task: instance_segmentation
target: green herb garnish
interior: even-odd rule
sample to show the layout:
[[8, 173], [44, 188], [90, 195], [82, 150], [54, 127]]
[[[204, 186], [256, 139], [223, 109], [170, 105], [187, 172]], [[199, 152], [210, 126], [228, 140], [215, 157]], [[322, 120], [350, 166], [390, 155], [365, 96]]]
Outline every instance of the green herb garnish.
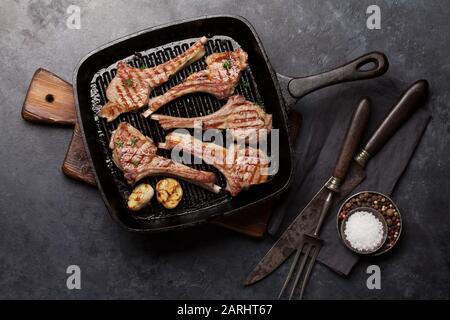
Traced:
[[124, 143], [122, 142], [124, 141], [119, 140], [115, 141], [116, 146], [120, 148], [123, 147]]
[[229, 60], [227, 60], [223, 62], [223, 68], [227, 70], [231, 69], [232, 65], [231, 61]]
[[132, 82], [133, 83], [131, 79], [126, 79], [125, 81], [125, 85], [129, 87], [132, 86]]
[[132, 138], [130, 142], [130, 145], [134, 147], [134, 145], [135, 147], [138, 141], [138, 138]]
[[139, 164], [139, 161], [137, 160], [133, 160], [133, 164], [136, 168]]

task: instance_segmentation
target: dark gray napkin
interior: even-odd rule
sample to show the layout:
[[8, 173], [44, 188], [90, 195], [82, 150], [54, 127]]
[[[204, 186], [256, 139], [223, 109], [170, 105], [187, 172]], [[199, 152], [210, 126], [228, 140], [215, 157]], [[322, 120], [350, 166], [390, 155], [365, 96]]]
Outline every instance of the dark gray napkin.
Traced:
[[[355, 96], [355, 89], [326, 89], [332, 92], [331, 96], [316, 96], [304, 103], [301, 110], [303, 116], [302, 127], [299, 137], [295, 145], [295, 172], [292, 185], [289, 189], [277, 203], [282, 203], [274, 208], [274, 213], [268, 233], [277, 237], [301, 211], [331, 175], [343, 141], [344, 136], [352, 114], [361, 97], [370, 92], [366, 86], [356, 90], [359, 94]], [[354, 190], [348, 196], [363, 190], [373, 190], [389, 195], [393, 192], [395, 186], [405, 170], [431, 117], [426, 109], [421, 108], [410, 118], [381, 150], [369, 162], [366, 169], [367, 178]], [[359, 258], [345, 248], [338, 239], [336, 227], [336, 213], [342, 201], [333, 206], [330, 211], [321, 233], [321, 237], [324, 241], [324, 245], [319, 255], [318, 260], [340, 274], [348, 275]], [[371, 118], [363, 140], [363, 144], [388, 113], [403, 91], [397, 88], [388, 80], [378, 80], [378, 90], [372, 99]], [[409, 86], [405, 85], [403, 90]]]

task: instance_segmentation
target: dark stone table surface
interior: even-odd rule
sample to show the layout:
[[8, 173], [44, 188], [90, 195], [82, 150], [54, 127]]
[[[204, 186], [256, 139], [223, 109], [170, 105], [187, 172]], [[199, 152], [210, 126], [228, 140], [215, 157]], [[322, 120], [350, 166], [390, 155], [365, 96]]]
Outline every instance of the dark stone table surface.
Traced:
[[[405, 230], [398, 248], [389, 256], [360, 263], [348, 278], [343, 278], [320, 265], [315, 268], [306, 295], [308, 299], [450, 298], [450, 263], [449, 160], [450, 4], [447, 0], [433, 1], [406, 0], [390, 1], [373, 0], [321, 1], [304, 0], [280, 1], [143, 1], [69, 1], [8, 0], [0, 2], [0, 145], [0, 299], [21, 298], [108, 298], [165, 299], [169, 298], [242, 299], [274, 298], [285, 276], [286, 268], [259, 284], [249, 288], [242, 287], [241, 281], [272, 243], [273, 239], [256, 240], [216, 227], [207, 225], [174, 233], [151, 237], [127, 233], [111, 220], [97, 190], [67, 178], [61, 173], [61, 166], [72, 131], [66, 128], [54, 128], [26, 123], [20, 116], [21, 107], [33, 72], [39, 67], [44, 67], [69, 80], [78, 61], [89, 51], [106, 42], [150, 26], [207, 14], [238, 14], [248, 19], [258, 32], [274, 67], [280, 73], [306, 75], [332, 67], [366, 52], [376, 50], [386, 52], [392, 66], [385, 76], [402, 87], [420, 78], [430, 80], [431, 97], [427, 105], [433, 117], [419, 146], [393, 196], [404, 214]], [[366, 266], [376, 263], [381, 267], [382, 290], [368, 290], [366, 286]], [[68, 290], [66, 286], [66, 267], [80, 265], [82, 290]], [[368, 30], [366, 8], [375, 3], [381, 8], [381, 30]], [[81, 8], [81, 30], [67, 28], [67, 7], [73, 3]], [[306, 97], [299, 108], [307, 122], [310, 108], [320, 108], [313, 98]], [[327, 89], [314, 94], [326, 100], [332, 97]]]

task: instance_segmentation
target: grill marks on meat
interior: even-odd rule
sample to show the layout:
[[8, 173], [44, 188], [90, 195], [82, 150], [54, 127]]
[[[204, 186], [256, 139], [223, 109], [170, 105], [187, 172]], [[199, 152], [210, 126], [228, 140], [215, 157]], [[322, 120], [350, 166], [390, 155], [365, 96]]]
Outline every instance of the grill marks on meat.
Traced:
[[262, 150], [249, 147], [244, 148], [234, 144], [227, 148], [225, 148], [213, 143], [206, 143], [199, 140], [188, 134], [184, 134], [173, 132], [166, 136], [165, 143], [160, 143], [158, 147], [165, 149], [174, 149], [188, 153], [197, 157], [202, 158], [204, 162], [217, 168], [225, 177], [227, 181], [226, 189], [233, 196], [235, 196], [252, 185], [261, 184], [267, 182], [268, 178], [268, 172], [269, 158]]
[[235, 139], [252, 139], [263, 129], [267, 134], [272, 128], [272, 115], [267, 114], [258, 104], [247, 100], [242, 96], [236, 95], [230, 97], [225, 105], [216, 112], [206, 116], [189, 118], [184, 118], [155, 114], [151, 115], [151, 119], [159, 121], [160, 126], [166, 130], [176, 128], [193, 128], [200, 125], [203, 130], [212, 129], [228, 129]]
[[215, 184], [216, 178], [213, 172], [200, 171], [165, 158], [156, 154], [157, 148], [153, 141], [149, 137], [145, 136], [138, 130], [126, 122], [122, 122], [113, 133], [111, 138], [109, 147], [112, 149], [113, 161], [124, 174], [125, 178], [130, 185], [134, 184], [142, 178], [150, 176], [160, 176], [160, 175], [180, 178], [189, 182], [200, 186], [210, 191], [217, 193], [220, 191], [220, 187]]
[[206, 59], [207, 69], [198, 72], [191, 75], [182, 83], [170, 89], [162, 95], [149, 100], [148, 104], [149, 108], [142, 114], [147, 117], [154, 112], [166, 104], [182, 96], [197, 92], [202, 92], [211, 94], [220, 99], [224, 99], [232, 95], [239, 81], [242, 71], [246, 69], [248, 56], [246, 52], [240, 48], [232, 51], [211, 54]]
[[120, 114], [136, 110], [148, 104], [150, 92], [156, 87], [168, 81], [170, 77], [178, 72], [187, 66], [203, 57], [205, 53], [205, 45], [207, 41], [207, 37], [203, 37], [187, 50], [173, 59], [152, 68], [141, 69], [132, 67], [122, 62], [117, 63], [117, 73], [108, 86], [106, 92], [107, 102], [97, 114], [101, 117], [106, 118], [108, 122], [117, 118]]

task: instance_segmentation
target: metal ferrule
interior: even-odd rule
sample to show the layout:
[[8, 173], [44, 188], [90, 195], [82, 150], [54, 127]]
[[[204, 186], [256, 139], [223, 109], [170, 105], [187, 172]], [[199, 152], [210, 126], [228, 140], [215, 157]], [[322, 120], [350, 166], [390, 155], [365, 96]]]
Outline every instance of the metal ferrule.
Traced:
[[367, 163], [367, 162], [371, 156], [365, 149], [361, 149], [361, 150], [354, 158], [354, 159], [361, 167], [365, 167]]
[[340, 191], [341, 183], [342, 185], [342, 180], [333, 176], [328, 180], [328, 181], [326, 184], [326, 188], [327, 188], [335, 192], [339, 192]]

